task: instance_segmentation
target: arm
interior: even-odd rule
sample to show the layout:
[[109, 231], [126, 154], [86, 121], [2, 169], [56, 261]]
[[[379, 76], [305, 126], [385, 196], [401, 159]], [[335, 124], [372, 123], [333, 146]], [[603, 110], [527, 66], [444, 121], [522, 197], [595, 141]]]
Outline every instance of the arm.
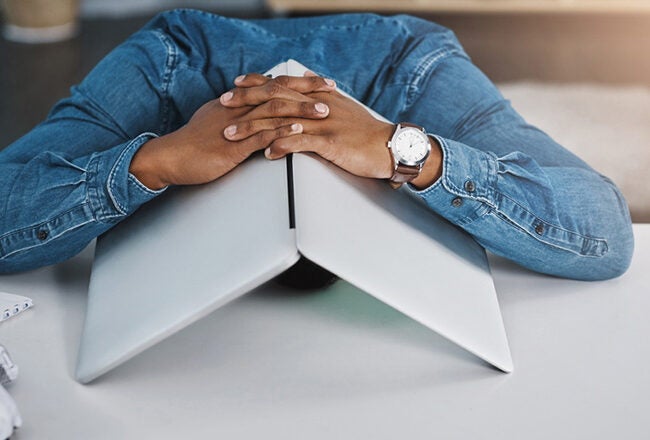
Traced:
[[[134, 212], [139, 206], [160, 194], [166, 186], [197, 184], [213, 181], [229, 171], [255, 151], [264, 148], [277, 138], [297, 134], [301, 128], [287, 122], [287, 118], [325, 118], [328, 112], [319, 112], [312, 98], [286, 99], [297, 93], [286, 89], [267, 97], [263, 105], [241, 109], [226, 108], [216, 99], [198, 109], [186, 125], [161, 137], [153, 133], [143, 133], [129, 140], [130, 136], [121, 133], [140, 129], [122, 130], [110, 117], [106, 108], [96, 108], [96, 102], [78, 88], [73, 91], [73, 96], [58, 104], [45, 122], [0, 153], [0, 196], [2, 215], [0, 222], [0, 273], [26, 270], [62, 261], [78, 253], [92, 240]], [[250, 119], [267, 121], [265, 128], [241, 141], [232, 141], [226, 138], [227, 127], [235, 124], [250, 124]], [[329, 90], [330, 86], [321, 79], [304, 79], [303, 90]], [[152, 108], [143, 118], [155, 113]], [[97, 86], [97, 81], [90, 81], [91, 85]]]

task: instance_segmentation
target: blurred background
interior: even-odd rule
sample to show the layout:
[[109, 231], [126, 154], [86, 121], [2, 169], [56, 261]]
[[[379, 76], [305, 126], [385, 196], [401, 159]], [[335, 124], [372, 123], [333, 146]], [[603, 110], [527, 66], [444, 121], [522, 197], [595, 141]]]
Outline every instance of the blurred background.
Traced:
[[622, 189], [630, 204], [634, 221], [650, 222], [650, 184], [645, 177], [650, 166], [650, 0], [170, 0], [0, 0], [4, 38], [0, 39], [0, 149], [8, 145], [43, 119], [52, 105], [67, 94], [70, 86], [78, 82], [109, 51], [160, 11], [177, 7], [191, 7], [243, 18], [311, 15], [340, 12], [363, 11], [385, 14], [408, 13], [432, 20], [453, 29], [473, 61], [492, 79], [523, 116], [584, 158], [599, 171], [613, 179]]

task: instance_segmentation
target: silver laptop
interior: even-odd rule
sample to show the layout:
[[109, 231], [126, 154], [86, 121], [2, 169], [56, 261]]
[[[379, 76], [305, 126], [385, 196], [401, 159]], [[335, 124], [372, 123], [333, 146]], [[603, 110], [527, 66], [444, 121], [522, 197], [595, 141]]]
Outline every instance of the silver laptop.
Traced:
[[[407, 191], [393, 191], [385, 182], [356, 177], [311, 154], [296, 154], [283, 160], [269, 161], [257, 154], [218, 181], [203, 186], [172, 188], [99, 239], [90, 282], [87, 312], [78, 357], [76, 380], [87, 383], [183, 328], [285, 271], [303, 256], [508, 373], [514, 368], [485, 252], [470, 236], [434, 214]], [[292, 59], [271, 69], [270, 74], [302, 76], [307, 68]], [[400, 240], [389, 240], [398, 234]]]

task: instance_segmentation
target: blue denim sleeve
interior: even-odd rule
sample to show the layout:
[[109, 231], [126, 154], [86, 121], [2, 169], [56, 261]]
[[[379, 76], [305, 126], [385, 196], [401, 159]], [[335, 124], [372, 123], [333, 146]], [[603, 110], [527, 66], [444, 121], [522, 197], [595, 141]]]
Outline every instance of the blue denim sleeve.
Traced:
[[[632, 246], [621, 245], [620, 241], [629, 239], [629, 217], [623, 218], [620, 213], [627, 213], [627, 206], [620, 192], [612, 182], [592, 170], [568, 166], [542, 167], [531, 157], [517, 150], [498, 158], [494, 153], [473, 148], [460, 142], [434, 136], [443, 151], [442, 177], [428, 188], [421, 190], [409, 185], [410, 190], [422, 198], [432, 210], [469, 232], [482, 245], [494, 253], [507, 257], [535, 271], [576, 279], [592, 280], [613, 278], [623, 273], [629, 264]], [[624, 220], [621, 225], [611, 224], [607, 231], [589, 218], [590, 212], [597, 212], [601, 217]], [[618, 249], [629, 249], [629, 252], [610, 252], [608, 240], [615, 240]], [[583, 206], [575, 206], [578, 215], [561, 208], [576, 203], [578, 199]]]
[[3, 163], [3, 173], [0, 177], [0, 198], [5, 204], [2, 210], [4, 214], [0, 222], [0, 273], [4, 273], [30, 269], [62, 261], [76, 254], [94, 238], [107, 230], [163, 191], [151, 191], [129, 173], [129, 166], [132, 158], [142, 144], [156, 136], [151, 133], [144, 133], [132, 140], [109, 149], [71, 160], [66, 154], [47, 151], [40, 153], [24, 164]]

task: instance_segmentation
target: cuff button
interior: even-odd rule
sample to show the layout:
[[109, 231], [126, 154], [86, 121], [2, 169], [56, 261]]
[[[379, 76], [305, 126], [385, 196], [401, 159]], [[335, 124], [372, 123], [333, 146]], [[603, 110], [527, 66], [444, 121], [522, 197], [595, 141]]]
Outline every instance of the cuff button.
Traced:
[[471, 180], [467, 180], [464, 185], [464, 189], [468, 192], [474, 192], [476, 189], [475, 183]]
[[453, 207], [459, 208], [458, 207], [462, 206], [463, 202], [462, 198], [458, 197], [457, 197], [453, 199], [451, 203]]

